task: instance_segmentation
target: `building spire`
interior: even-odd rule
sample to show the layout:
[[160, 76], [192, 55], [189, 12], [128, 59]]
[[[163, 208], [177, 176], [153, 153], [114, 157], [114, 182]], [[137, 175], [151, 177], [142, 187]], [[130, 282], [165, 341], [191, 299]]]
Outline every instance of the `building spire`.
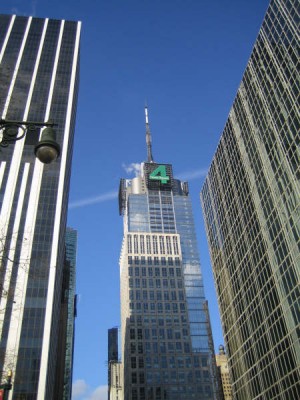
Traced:
[[148, 117], [148, 108], [146, 104], [145, 108], [145, 112], [146, 128], [146, 135], [147, 153], [147, 161], [152, 163], [153, 162], [152, 147], [152, 142], [150, 129]]

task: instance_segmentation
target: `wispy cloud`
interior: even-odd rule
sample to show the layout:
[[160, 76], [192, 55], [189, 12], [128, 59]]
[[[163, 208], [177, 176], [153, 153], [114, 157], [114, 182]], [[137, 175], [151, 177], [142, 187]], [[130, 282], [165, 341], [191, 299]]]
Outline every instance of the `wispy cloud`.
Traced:
[[98, 386], [96, 389], [91, 389], [88, 385], [83, 379], [79, 379], [74, 382], [72, 388], [72, 400], [107, 400], [107, 393], [108, 387], [105, 385]]
[[119, 192], [115, 191], [110, 191], [112, 192], [108, 192], [95, 196], [86, 198], [76, 201], [71, 202], [69, 205], [69, 209], [71, 209], [83, 207], [90, 205], [101, 203], [103, 202], [117, 198]]
[[37, 0], [32, 0], [31, 4], [32, 12], [32, 16], [36, 16]]
[[199, 168], [201, 169], [187, 171], [179, 174], [175, 177], [181, 180], [186, 180], [188, 181], [205, 177], [207, 175], [208, 171], [208, 169], [206, 168]]
[[129, 174], [134, 173], [136, 177], [137, 176], [140, 175], [141, 171], [141, 164], [139, 163], [132, 163], [128, 165], [124, 164], [122, 164], [123, 169], [125, 170], [127, 174]]
[[[112, 191], [93, 196], [76, 201], [71, 202], [69, 205], [69, 209], [79, 208], [101, 203], [107, 201], [116, 199], [118, 195], [118, 191]], [[176, 178], [189, 181], [205, 177], [208, 172], [208, 168], [199, 168], [201, 169], [192, 170], [181, 173], [177, 175], [176, 173]], [[126, 173], [130, 174], [134, 173], [136, 176], [140, 174], [141, 170], [140, 169], [140, 164], [136, 163], [132, 163], [128, 165], [122, 165]]]

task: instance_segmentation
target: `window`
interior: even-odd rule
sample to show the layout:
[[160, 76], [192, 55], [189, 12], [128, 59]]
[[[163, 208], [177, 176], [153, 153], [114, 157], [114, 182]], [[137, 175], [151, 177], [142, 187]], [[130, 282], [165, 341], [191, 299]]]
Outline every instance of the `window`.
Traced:
[[138, 235], [134, 235], [134, 253], [138, 253], [139, 252], [138, 245]]
[[161, 254], [165, 254], [165, 249], [164, 238], [163, 236], [159, 236], [160, 252]]
[[136, 368], [136, 357], [131, 357], [131, 368], [134, 369]]
[[131, 235], [128, 235], [127, 237], [128, 249], [128, 253], [132, 253], [132, 239]]
[[167, 254], [172, 254], [171, 238], [168, 236], [166, 238], [167, 250]]
[[173, 242], [174, 254], [177, 254], [175, 255], [179, 254], [178, 241], [176, 236], [173, 237]]
[[140, 251], [143, 255], [145, 252], [145, 246], [144, 239], [144, 235], [141, 235], [140, 238]]
[[[151, 254], [151, 242], [150, 237], [148, 234], [146, 237], [146, 244], [147, 250], [147, 254]], [[149, 256], [148, 259], [149, 261]]]
[[154, 235], [152, 239], [153, 245], [153, 252], [154, 254], [158, 254], [158, 248], [157, 237], [155, 236]]

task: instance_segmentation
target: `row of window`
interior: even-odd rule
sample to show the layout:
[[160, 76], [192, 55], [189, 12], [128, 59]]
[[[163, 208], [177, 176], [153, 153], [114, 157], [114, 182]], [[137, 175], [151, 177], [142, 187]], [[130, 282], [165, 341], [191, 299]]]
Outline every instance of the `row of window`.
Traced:
[[[133, 301], [133, 300], [142, 301], [140, 300], [146, 301], [150, 300], [151, 301], [160, 301], [164, 300], [169, 302], [170, 300], [175, 301], [179, 298], [179, 302], [184, 300], [184, 292], [181, 290], [177, 292], [173, 290], [169, 292], [170, 291], [163, 291], [165, 292], [150, 290], [151, 291], [143, 290], [144, 291], [136, 290], [130, 290], [129, 293], [129, 299]], [[199, 308], [199, 302], [197, 298], [196, 302], [197, 300], [196, 308]], [[191, 308], [193, 308], [193, 304], [191, 302]]]
[[145, 316], [139, 315], [130, 315], [129, 319], [131, 325], [137, 324], [135, 325], [140, 326], [155, 326], [153, 325], [162, 326], [178, 326], [182, 324], [186, 324], [187, 323], [187, 319], [185, 315], [177, 316], [167, 316], [163, 318], [160, 317], [144, 315]]
[[161, 268], [157, 267], [153, 268], [154, 267], [147, 267], [149, 268], [144, 267], [140, 268], [141, 267], [133, 267], [129, 266], [128, 269], [128, 274], [130, 277], [134, 276], [138, 277], [140, 276], [147, 277], [145, 276], [152, 277], [169, 277], [175, 277], [175, 272], [177, 277], [181, 277], [182, 276], [182, 272], [181, 268], [176, 268], [176, 269], [172, 267], [167, 268], [165, 267]]
[[175, 265], [178, 266], [180, 265], [180, 261], [179, 257], [171, 258], [173, 257], [167, 257], [169, 258], [163, 257], [154, 257], [148, 256], [147, 258], [144, 256], [140, 256], [142, 257], [137, 256], [131, 257], [133, 256], [128, 256], [128, 264], [143, 265], [167, 265], [171, 266]]
[[169, 287], [171, 288], [175, 288], [182, 289], [183, 287], [183, 283], [181, 279], [176, 280], [174, 279], [162, 279], [142, 278], [143, 279], [137, 278], [129, 278], [129, 288], [138, 288], [136, 289], [143, 288], [147, 288], [151, 289], [154, 288], [158, 289], [163, 288], [168, 289]]
[[127, 241], [128, 253], [155, 254], [172, 254], [179, 255], [179, 247], [178, 240], [177, 236], [147, 235], [127, 234]]
[[130, 302], [129, 305], [129, 309], [131, 310], [135, 310], [140, 313], [143, 309], [144, 314], [149, 312], [152, 313], [172, 313], [174, 314], [179, 312], [184, 313], [186, 309], [185, 307], [185, 303], [180, 303], [179, 308], [177, 303], [168, 303], [170, 302], [164, 303], [159, 302], [157, 303], [147, 303], [149, 302], [142, 303], [138, 302], [134, 303], [135, 302]]

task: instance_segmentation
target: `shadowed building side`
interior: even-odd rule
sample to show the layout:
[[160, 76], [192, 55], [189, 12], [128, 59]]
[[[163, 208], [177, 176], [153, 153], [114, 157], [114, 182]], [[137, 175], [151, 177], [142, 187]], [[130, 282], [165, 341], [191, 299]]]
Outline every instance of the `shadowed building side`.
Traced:
[[9, 259], [1, 260], [0, 277], [2, 288], [0, 309], [6, 311], [0, 313], [0, 369], [4, 375], [8, 369], [13, 371], [12, 389], [9, 394], [9, 400], [53, 399], [54, 393], [54, 386], [57, 363], [57, 345], [61, 304], [63, 272], [65, 258], [65, 236], [68, 200], [79, 77], [79, 45], [81, 24], [73, 21], [55, 20], [20, 16], [0, 15], [0, 118], [8, 120], [31, 121], [53, 121], [56, 125], [56, 138], [61, 150], [59, 158], [51, 164], [43, 164], [35, 158], [34, 148], [41, 131], [28, 132], [25, 138], [5, 148], [1, 148], [0, 173], [0, 234], [6, 249], [9, 249]]

